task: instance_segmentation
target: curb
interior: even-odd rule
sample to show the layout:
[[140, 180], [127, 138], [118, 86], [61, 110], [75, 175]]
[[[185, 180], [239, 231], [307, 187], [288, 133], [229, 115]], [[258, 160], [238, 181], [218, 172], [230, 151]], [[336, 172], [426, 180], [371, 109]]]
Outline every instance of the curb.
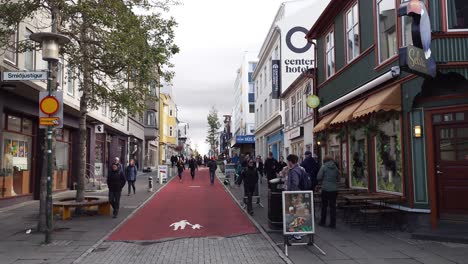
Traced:
[[171, 177], [167, 182], [167, 183], [156, 191], [149, 197], [140, 205], [135, 209], [124, 219], [115, 227], [110, 231], [103, 236], [103, 237], [87, 250], [82, 254], [77, 259], [72, 262], [74, 264], [81, 263], [81, 261], [91, 253], [109, 237], [109, 236], [123, 225], [132, 217], [144, 206], [159, 192], [167, 186], [175, 177]]
[[220, 183], [229, 194], [234, 201], [239, 207], [239, 208], [250, 220], [251, 221], [270, 244], [274, 249], [283, 261], [288, 264], [293, 264], [293, 263], [284, 253], [265, 231], [261, 225], [251, 216], [244, 210], [243, 211], [242, 206], [241, 204], [230, 190], [223, 184], [219, 178], [220, 177], [216, 177]]

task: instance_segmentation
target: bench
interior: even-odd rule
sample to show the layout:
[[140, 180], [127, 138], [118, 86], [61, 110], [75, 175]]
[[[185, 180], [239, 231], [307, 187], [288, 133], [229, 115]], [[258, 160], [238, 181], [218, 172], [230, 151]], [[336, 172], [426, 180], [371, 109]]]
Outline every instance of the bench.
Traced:
[[62, 199], [53, 202], [53, 211], [54, 215], [62, 213], [62, 220], [66, 220], [71, 218], [71, 208], [79, 207], [89, 209], [93, 207], [98, 207], [98, 215], [107, 215], [107, 216], [111, 214], [111, 207], [110, 203], [106, 197], [85, 197], [85, 200], [81, 202], [76, 202], [74, 198], [70, 198]]

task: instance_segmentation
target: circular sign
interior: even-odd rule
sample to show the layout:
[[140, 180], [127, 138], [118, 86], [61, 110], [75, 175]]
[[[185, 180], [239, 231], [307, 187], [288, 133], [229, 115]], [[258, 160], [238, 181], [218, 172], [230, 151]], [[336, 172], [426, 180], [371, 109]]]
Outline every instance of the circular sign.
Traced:
[[306, 103], [309, 108], [317, 108], [320, 104], [320, 100], [318, 96], [314, 95], [309, 95], [306, 100]]
[[43, 98], [40, 103], [40, 108], [43, 113], [48, 115], [52, 115], [56, 113], [59, 109], [59, 102], [55, 97], [51, 96], [46, 96], [48, 97]]
[[304, 47], [297, 47], [293, 45], [292, 40], [292, 36], [297, 32], [301, 32], [305, 34], [309, 33], [308, 32], [308, 30], [302, 27], [296, 26], [298, 27], [293, 27], [293, 28], [289, 30], [286, 36], [286, 44], [288, 48], [292, 51], [296, 53], [304, 53], [308, 51], [312, 45], [312, 44], [307, 41]]

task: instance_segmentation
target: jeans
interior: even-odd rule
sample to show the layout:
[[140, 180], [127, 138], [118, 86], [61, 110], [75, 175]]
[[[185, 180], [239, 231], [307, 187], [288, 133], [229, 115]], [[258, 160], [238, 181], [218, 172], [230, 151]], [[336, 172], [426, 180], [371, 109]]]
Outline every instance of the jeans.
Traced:
[[110, 190], [108, 195], [109, 197], [109, 201], [113, 209], [113, 215], [115, 216], [118, 214], [120, 202], [121, 191], [116, 192], [112, 192]]
[[330, 192], [322, 190], [321, 197], [322, 201], [321, 214], [321, 219], [320, 223], [321, 225], [325, 225], [326, 224], [327, 212], [327, 208], [330, 207], [330, 226], [336, 226], [336, 204], [337, 192], [335, 191]]
[[255, 190], [255, 186], [248, 186], [248, 187], [244, 185], [244, 196], [247, 197], [246, 201], [244, 201], [247, 205], [247, 210], [249, 213], [253, 212], [252, 203], [252, 198]]
[[193, 180], [195, 176], [195, 168], [191, 168], [190, 171], [190, 173], [192, 177]]
[[211, 171], [210, 169], [210, 183], [213, 184], [214, 184], [215, 172], [216, 171]]
[[128, 194], [132, 193], [131, 192], [132, 187], [133, 189], [134, 195], [136, 191], [135, 186], [135, 181], [128, 181]]
[[181, 181], [182, 179], [182, 173], [184, 172], [179, 170], [178, 172], [178, 176]]

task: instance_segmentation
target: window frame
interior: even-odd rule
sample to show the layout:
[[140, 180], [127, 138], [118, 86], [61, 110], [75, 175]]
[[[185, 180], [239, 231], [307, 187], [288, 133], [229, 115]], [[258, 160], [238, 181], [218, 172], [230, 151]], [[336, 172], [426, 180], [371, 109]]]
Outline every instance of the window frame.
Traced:
[[[34, 71], [36, 68], [36, 54], [35, 50], [31, 50], [29, 51], [25, 51], [23, 54], [24, 57], [23, 62], [23, 69], [27, 70], [28, 71]], [[25, 27], [24, 38], [25, 36], [25, 41], [32, 42], [32, 40], [29, 40], [29, 36], [33, 34], [34, 32], [27, 27]], [[27, 53], [31, 53], [32, 59], [32, 63], [31, 61], [32, 67], [31, 69], [26, 68], [26, 55]]]
[[[76, 76], [75, 68], [69, 66], [68, 64], [67, 77], [67, 95], [72, 96], [70, 97], [75, 97], [75, 81], [76, 79], [75, 74]], [[70, 83], [72, 89], [70, 93], [70, 90]]]
[[[361, 53], [361, 36], [360, 21], [359, 0], [354, 0], [356, 1], [352, 2], [350, 6], [345, 10], [343, 19], [344, 21], [344, 29], [345, 51], [346, 63], [348, 64], [353, 62], [356, 58], [360, 57]], [[354, 33], [354, 30], [357, 26], [358, 34], [358, 41], [357, 39], [358, 47], [358, 53], [355, 57], [352, 51], [353, 55], [352, 59], [349, 59], [348, 55], [349, 55], [348, 45], [347, 40], [348, 42], [348, 35], [352, 30]], [[348, 15], [350, 12], [354, 12], [354, 8], [355, 7], [356, 7], [357, 13], [357, 24], [354, 20], [354, 13], [353, 14], [353, 25], [349, 31], [348, 28]], [[353, 47], [353, 51], [354, 51], [354, 45]]]
[[173, 126], [169, 126], [169, 137], [174, 137], [174, 130]]
[[[5, 53], [3, 56], [3, 60], [9, 64], [17, 67], [18, 65], [18, 51], [17, 53], [18, 40], [19, 32], [18, 27], [15, 28], [14, 37], [14, 43], [12, 49], [13, 47], [13, 51], [11, 52], [13, 55], [13, 60], [11, 60], [8, 58], [6, 58]], [[6, 48], [5, 51], [7, 51]]]
[[449, 33], [457, 33], [468, 32], [468, 27], [463, 29], [450, 29], [449, 24], [449, 19], [448, 6], [449, 8], [448, 1], [450, 0], [442, 0], [443, 9], [445, 20], [444, 22], [443, 20], [443, 26], [445, 27], [445, 31]]
[[[373, 1], [374, 5], [374, 14], [375, 18], [374, 20], [375, 26], [376, 46], [377, 46], [376, 50], [377, 54], [376, 53], [377, 66], [385, 65], [390, 61], [398, 57], [398, 49], [401, 42], [399, 39], [400, 39], [401, 29], [399, 30], [397, 11], [397, 8], [398, 10], [400, 4], [397, 3], [396, 0], [375, 0]], [[380, 10], [379, 9], [379, 4], [384, 1], [393, 1], [395, 8], [394, 14], [395, 18], [395, 35], [396, 39], [395, 54], [393, 55], [389, 55], [385, 60], [381, 60], [380, 36], [379, 17]]]
[[[336, 72], [336, 45], [335, 32], [334, 25], [332, 25], [325, 35], [324, 40], [324, 51], [325, 65], [324, 63], [325, 71], [325, 78], [326, 80], [332, 77]], [[335, 62], [332, 68], [331, 67], [332, 73], [328, 73], [328, 54], [333, 51], [333, 61]], [[333, 38], [329, 38], [333, 40], [333, 45], [329, 50], [328, 47], [327, 38], [331, 33], [332, 37]]]

